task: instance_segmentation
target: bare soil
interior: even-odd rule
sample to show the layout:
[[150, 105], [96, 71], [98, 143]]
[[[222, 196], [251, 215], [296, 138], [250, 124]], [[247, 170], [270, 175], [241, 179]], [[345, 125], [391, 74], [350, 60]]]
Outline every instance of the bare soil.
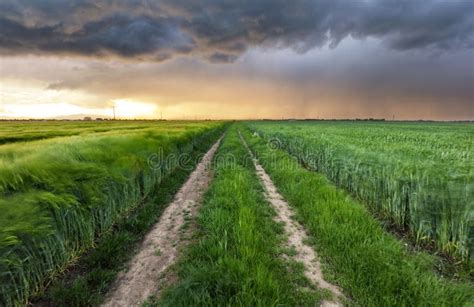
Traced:
[[294, 248], [296, 254], [293, 259], [303, 264], [305, 268], [304, 274], [314, 285], [322, 289], [326, 289], [330, 291], [333, 297], [332, 301], [325, 301], [321, 302], [321, 306], [327, 307], [334, 306], [342, 306], [341, 301], [344, 297], [340, 289], [335, 285], [330, 283], [325, 280], [321, 269], [321, 265], [317, 253], [312, 247], [305, 243], [308, 236], [303, 226], [298, 222], [293, 219], [294, 213], [290, 206], [278, 192], [273, 182], [269, 176], [252, 153], [241, 134], [240, 136], [242, 141], [252, 156], [252, 159], [261, 182], [264, 187], [266, 199], [270, 203], [277, 213], [275, 220], [283, 224], [285, 233], [288, 239], [285, 243], [285, 247], [290, 248]]
[[212, 159], [220, 143], [221, 137], [204, 156], [186, 182], [180, 189], [172, 202], [165, 210], [158, 221], [146, 236], [137, 253], [130, 262], [127, 270], [120, 273], [107, 295], [103, 306], [140, 306], [150, 295], [159, 296], [163, 285], [159, 282], [168, 268], [178, 259], [181, 248], [186, 244], [186, 238], [189, 237], [190, 228], [183, 227], [189, 221], [193, 219], [196, 215], [204, 193], [212, 178], [211, 165]]

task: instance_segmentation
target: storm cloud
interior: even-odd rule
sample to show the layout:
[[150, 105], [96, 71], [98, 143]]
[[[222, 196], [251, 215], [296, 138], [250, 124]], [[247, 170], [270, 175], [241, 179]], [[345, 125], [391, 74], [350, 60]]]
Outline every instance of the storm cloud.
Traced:
[[297, 0], [293, 1], [275, 0], [248, 1], [204, 0], [174, 0], [152, 1], [143, 0], [117, 1], [1, 0], [0, 5], [0, 53], [4, 55], [33, 54], [68, 54], [92, 57], [116, 56], [133, 59], [148, 59], [160, 61], [182, 54], [194, 54], [214, 62], [233, 62], [252, 47], [275, 48], [290, 48], [299, 53], [304, 53], [311, 49], [328, 45], [335, 48], [346, 37], [358, 39], [377, 38], [386, 48], [396, 50], [427, 50], [432, 53], [439, 53], [474, 49], [474, 1], [416, 1], [410, 0], [388, 1]]
[[167, 118], [186, 118], [190, 116], [221, 118], [260, 118], [305, 117], [340, 118], [369, 117], [407, 119], [474, 119], [474, 1], [438, 0], [425, 1], [419, 0], [187, 0], [0, 0], [0, 107], [7, 116], [17, 106], [34, 115], [35, 105], [69, 104], [83, 109], [107, 110], [116, 100], [157, 105]]

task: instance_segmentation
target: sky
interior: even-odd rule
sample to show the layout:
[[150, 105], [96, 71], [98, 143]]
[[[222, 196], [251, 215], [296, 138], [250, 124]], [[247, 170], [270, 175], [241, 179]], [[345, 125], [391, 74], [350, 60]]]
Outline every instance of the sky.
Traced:
[[440, 0], [218, 0], [95, 0], [0, 0], [0, 118], [45, 118], [78, 114], [111, 117], [115, 108], [117, 118], [216, 119], [301, 118], [362, 118], [458, 120], [474, 120], [474, 1]]

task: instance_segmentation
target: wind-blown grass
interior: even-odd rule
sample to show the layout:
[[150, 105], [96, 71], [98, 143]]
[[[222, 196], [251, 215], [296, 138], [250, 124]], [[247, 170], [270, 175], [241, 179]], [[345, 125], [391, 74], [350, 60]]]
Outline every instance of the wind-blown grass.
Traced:
[[434, 242], [440, 251], [467, 262], [474, 257], [474, 161], [472, 153], [474, 148], [474, 124], [436, 123], [381, 123], [327, 122], [250, 122], [250, 127], [268, 140], [273, 138], [276, 146], [281, 146], [308, 168], [324, 174], [337, 185], [364, 201], [372, 210], [393, 221], [400, 226], [409, 229], [416, 243], [432, 245]]
[[[5, 144], [19, 142], [23, 142], [69, 136], [108, 132], [121, 130], [122, 131], [140, 129], [145, 129], [150, 127], [151, 121], [98, 121], [94, 122], [70, 121], [38, 121], [34, 122], [26, 121], [0, 121], [0, 145]], [[163, 127], [176, 125], [176, 122], [153, 122], [153, 126], [163, 126]]]
[[471, 306], [474, 302], [474, 288], [470, 282], [454, 282], [437, 275], [433, 266], [434, 258], [426, 253], [420, 252], [411, 252], [397, 239], [384, 231], [378, 221], [374, 219], [362, 204], [354, 200], [345, 192], [338, 189], [323, 176], [315, 172], [307, 170], [285, 151], [268, 146], [264, 139], [255, 134], [251, 134], [250, 130], [243, 128], [243, 134], [251, 148], [258, 157], [259, 161], [269, 174], [282, 195], [295, 208], [299, 218], [312, 237], [312, 242], [320, 255], [326, 268], [326, 275], [332, 277], [354, 301], [357, 305], [366, 306]]
[[47, 292], [34, 298], [33, 303], [40, 302], [40, 306], [46, 303], [55, 306], [95, 306], [101, 304], [108, 289], [118, 273], [132, 256], [135, 249], [140, 241], [159, 218], [162, 212], [194, 168], [200, 156], [206, 152], [221, 134], [221, 129], [216, 129], [212, 134], [205, 138], [201, 138], [200, 142], [193, 145], [193, 151], [190, 155], [191, 159], [187, 159], [179, 168], [162, 180], [160, 184], [155, 187], [144, 202], [122, 217], [114, 225], [111, 231], [105, 233], [95, 245], [93, 249], [87, 252], [65, 275], [55, 279]]
[[82, 137], [93, 134], [97, 135], [104, 134], [128, 133], [140, 130], [147, 130], [168, 132], [172, 130], [178, 130], [184, 127], [188, 129], [194, 126], [198, 127], [203, 124], [196, 121], [83, 121], [41, 121], [37, 122], [23, 121], [0, 121], [0, 145], [22, 142], [27, 142], [61, 137], [78, 136]]
[[0, 258], [0, 304], [5, 305], [24, 303], [30, 295], [40, 289], [45, 279], [84, 251], [92, 246], [96, 237], [108, 230], [121, 215], [140, 203], [166, 175], [170, 174], [177, 165], [178, 160], [155, 171], [146, 164], [150, 154], [162, 152], [164, 157], [171, 154], [189, 153], [198, 142], [223, 124], [209, 123], [180, 124], [168, 129], [153, 129], [153, 124], [145, 131], [120, 131], [115, 134], [97, 135], [92, 134], [86, 137], [75, 137], [6, 145], [0, 147]]
[[230, 129], [214, 160], [215, 179], [206, 195], [198, 220], [199, 227], [198, 238], [190, 248], [178, 267], [180, 281], [167, 291], [159, 305], [168, 306], [280, 306], [315, 305], [320, 297], [313, 291], [304, 291], [300, 288], [309, 284], [302, 274], [301, 267], [288, 264], [281, 256], [282, 227], [272, 220], [274, 213], [263, 198], [262, 189], [247, 151], [241, 143], [234, 127]]

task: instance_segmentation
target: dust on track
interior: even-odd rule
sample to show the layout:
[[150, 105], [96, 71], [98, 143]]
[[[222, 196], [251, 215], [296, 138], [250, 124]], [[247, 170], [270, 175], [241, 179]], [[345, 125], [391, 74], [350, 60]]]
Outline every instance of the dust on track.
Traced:
[[339, 288], [335, 285], [330, 283], [325, 280], [321, 269], [321, 264], [315, 250], [305, 242], [308, 237], [304, 227], [298, 222], [293, 219], [294, 213], [290, 206], [278, 192], [273, 182], [251, 151], [242, 135], [239, 131], [240, 139], [249, 152], [252, 158], [256, 171], [265, 190], [265, 197], [275, 210], [277, 214], [275, 220], [284, 224], [284, 231], [288, 238], [284, 245], [288, 248], [294, 248], [296, 255], [291, 257], [304, 265], [304, 274], [313, 284], [322, 289], [329, 290], [333, 297], [332, 301], [325, 300], [321, 302], [321, 306], [327, 307], [336, 306], [342, 306], [341, 300], [344, 296]]
[[139, 306], [151, 295], [160, 296], [160, 279], [169, 267], [176, 262], [180, 250], [186, 243], [186, 233], [182, 231], [186, 221], [195, 217], [204, 193], [212, 178], [211, 163], [222, 137], [209, 149], [190, 176], [175, 196], [173, 202], [169, 204], [158, 221], [146, 236], [137, 253], [129, 263], [127, 270], [120, 273], [106, 297], [103, 306]]

